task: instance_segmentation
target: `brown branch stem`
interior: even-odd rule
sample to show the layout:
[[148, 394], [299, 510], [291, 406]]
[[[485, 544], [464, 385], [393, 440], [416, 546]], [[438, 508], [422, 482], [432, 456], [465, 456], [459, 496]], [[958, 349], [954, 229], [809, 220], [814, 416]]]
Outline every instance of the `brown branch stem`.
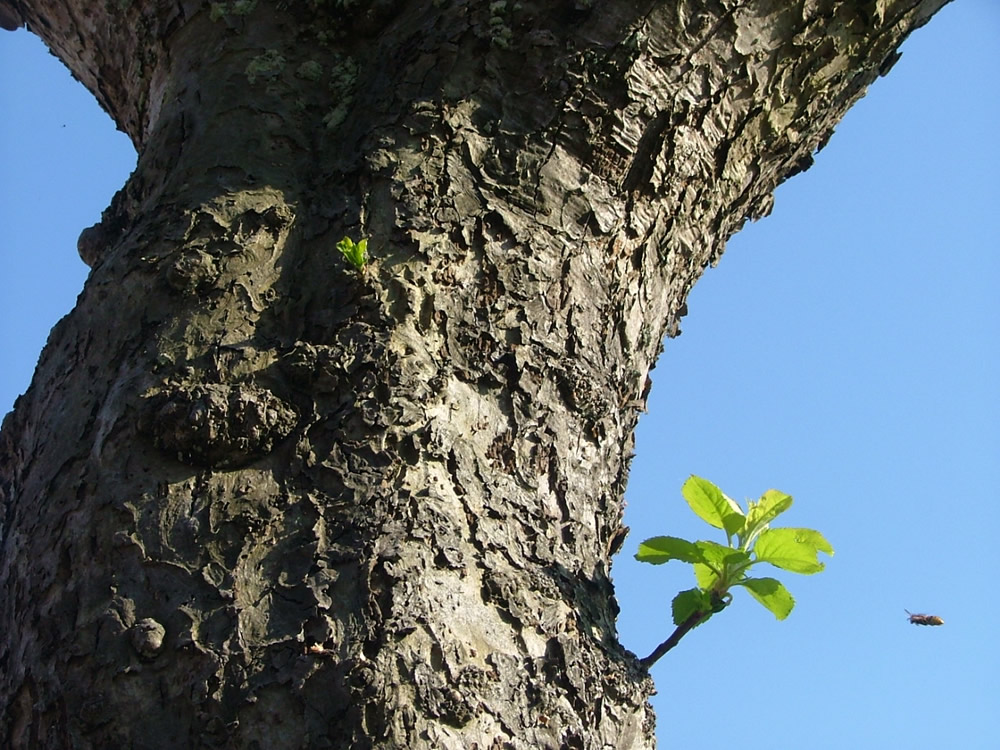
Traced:
[[677, 645], [683, 636], [696, 626], [710, 617], [714, 613], [708, 612], [696, 611], [677, 627], [674, 632], [651, 653], [646, 657], [639, 661], [647, 670], [657, 661], [670, 650]]

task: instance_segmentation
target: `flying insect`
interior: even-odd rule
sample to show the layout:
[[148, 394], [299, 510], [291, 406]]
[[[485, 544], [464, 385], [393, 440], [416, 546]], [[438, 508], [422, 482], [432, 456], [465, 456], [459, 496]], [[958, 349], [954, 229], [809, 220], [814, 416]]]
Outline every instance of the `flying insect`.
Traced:
[[944, 620], [940, 616], [934, 615], [909, 613], [909, 611], [904, 609], [908, 616], [909, 622], [912, 624], [930, 626], [939, 626], [944, 624]]

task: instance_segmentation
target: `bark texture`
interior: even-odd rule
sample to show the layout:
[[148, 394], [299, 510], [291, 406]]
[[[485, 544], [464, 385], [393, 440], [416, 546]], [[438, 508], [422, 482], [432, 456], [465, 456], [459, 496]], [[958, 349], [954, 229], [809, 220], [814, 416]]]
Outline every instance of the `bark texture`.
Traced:
[[[767, 215], [775, 186], [807, 165], [848, 107], [894, 62], [900, 42], [946, 0], [731, 0], [486, 2], [382, 0], [344, 2], [0, 0], [2, 26], [29, 24], [95, 95], [140, 151], [139, 166], [96, 226], [82, 232], [78, 251], [93, 270], [75, 310], [53, 329], [30, 389], [5, 421], [0, 442], [0, 745], [15, 748], [645, 748], [654, 746], [649, 675], [617, 641], [610, 558], [623, 542], [622, 501], [634, 429], [662, 337], [676, 334], [688, 291], [746, 219]], [[368, 238], [372, 261], [362, 273], [350, 268], [334, 247], [343, 236]]]

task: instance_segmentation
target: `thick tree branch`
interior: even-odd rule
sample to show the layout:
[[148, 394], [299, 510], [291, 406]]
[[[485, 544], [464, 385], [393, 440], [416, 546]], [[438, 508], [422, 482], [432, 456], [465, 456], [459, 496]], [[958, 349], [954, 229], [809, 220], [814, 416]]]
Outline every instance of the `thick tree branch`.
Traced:
[[[741, 2], [476, 3], [460, 0], [339, 3], [33, 0], [10, 5], [94, 94], [141, 151], [136, 173], [79, 249], [93, 269], [75, 310], [53, 330], [31, 386], [0, 433], [0, 703], [0, 746], [163, 747], [193, 746], [467, 748], [644, 748], [653, 745], [647, 668], [706, 617], [693, 616], [641, 663], [618, 643], [609, 552], [619, 536], [632, 435], [664, 333], [676, 334], [690, 288], [747, 218], [766, 214], [774, 187], [803, 166], [936, 0]], [[335, 248], [343, 237], [366, 239], [373, 259], [362, 284]]]

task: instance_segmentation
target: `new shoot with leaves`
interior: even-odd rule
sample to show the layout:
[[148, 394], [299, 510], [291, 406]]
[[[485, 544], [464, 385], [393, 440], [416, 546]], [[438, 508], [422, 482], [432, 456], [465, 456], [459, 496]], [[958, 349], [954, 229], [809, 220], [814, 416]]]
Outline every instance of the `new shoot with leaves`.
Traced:
[[672, 601], [673, 622], [677, 627], [673, 634], [641, 662], [648, 668], [678, 643], [686, 633], [726, 607], [732, 600], [731, 587], [740, 585], [780, 620], [788, 616], [794, 605], [794, 599], [780, 582], [771, 577], [750, 577], [747, 572], [756, 564], [765, 563], [796, 573], [811, 574], [823, 570], [824, 564], [818, 561], [818, 552], [833, 555], [833, 548], [817, 530], [799, 528], [770, 528], [770, 522], [792, 505], [792, 497], [776, 490], [767, 490], [758, 501], [749, 501], [747, 513], [712, 482], [692, 475], [682, 487], [682, 494], [693, 511], [708, 524], [725, 532], [727, 545], [701, 540], [694, 542], [670, 536], [653, 537], [640, 543], [636, 560], [658, 565], [675, 559], [693, 565], [697, 587], [680, 592]]
[[359, 243], [354, 243], [350, 238], [344, 237], [336, 246], [348, 262], [358, 271], [363, 271], [368, 261], [367, 248], [367, 238], [361, 239]]

